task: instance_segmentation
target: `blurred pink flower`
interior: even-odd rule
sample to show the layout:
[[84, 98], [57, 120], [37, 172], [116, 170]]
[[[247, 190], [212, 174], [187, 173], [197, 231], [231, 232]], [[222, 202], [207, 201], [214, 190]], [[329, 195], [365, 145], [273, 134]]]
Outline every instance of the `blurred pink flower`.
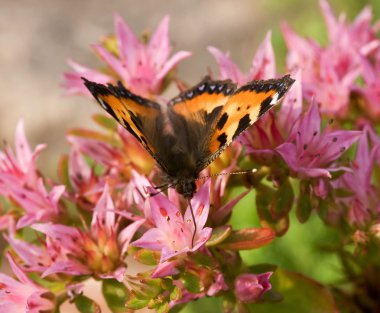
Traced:
[[91, 93], [89, 91], [85, 86], [81, 77], [84, 77], [90, 80], [94, 81], [98, 83], [105, 84], [112, 82], [115, 79], [109, 75], [104, 74], [96, 70], [88, 68], [77, 63], [70, 59], [67, 61], [69, 65], [74, 71], [72, 72], [64, 72], [64, 81], [61, 85], [64, 90], [64, 94], [67, 95], [83, 94], [87, 96], [92, 97]]
[[363, 108], [366, 114], [370, 119], [374, 119], [376, 120], [380, 118], [380, 50], [374, 55], [373, 62], [371, 62], [366, 58], [361, 59], [362, 70], [362, 74], [365, 83], [364, 87], [359, 86], [354, 88], [364, 99], [364, 103]]
[[279, 153], [290, 168], [299, 178], [307, 178], [324, 177], [331, 178], [330, 172], [346, 168], [337, 167], [333, 164], [353, 143], [359, 139], [361, 131], [349, 131], [345, 130], [337, 131], [321, 131], [321, 120], [317, 105], [312, 104], [307, 112], [301, 118], [293, 129], [292, 134], [288, 140], [275, 150]]
[[[72, 148], [93, 159], [95, 162], [105, 166], [107, 172], [114, 170], [122, 176], [129, 178], [131, 170], [135, 168], [144, 172], [150, 172], [154, 164], [154, 160], [138, 141], [128, 132], [120, 126], [118, 126], [117, 131], [113, 136], [103, 133], [81, 129], [73, 129], [66, 137], [68, 141], [73, 147]], [[76, 162], [81, 162], [79, 159], [75, 159]]]
[[65, 190], [65, 186], [61, 185], [52, 187], [48, 193], [41, 177], [33, 186], [34, 190], [29, 187], [28, 188], [12, 177], [8, 177], [3, 174], [0, 178], [0, 188], [5, 196], [16, 202], [19, 206], [25, 210], [22, 217], [17, 222], [17, 228], [22, 228], [30, 225], [36, 222], [44, 222], [55, 221], [62, 216], [62, 208], [59, 202]]
[[31, 313], [48, 312], [53, 312], [55, 307], [55, 301], [54, 296], [51, 292], [36, 284], [31, 280], [27, 276], [15, 262], [10, 254], [6, 254], [7, 258], [11, 266], [13, 272], [16, 276], [17, 280], [2, 273], [0, 273], [0, 312], [9, 313], [22, 313], [27, 312]]
[[[192, 199], [191, 201], [194, 212], [197, 227], [194, 240], [194, 245], [192, 245], [192, 241], [194, 230], [194, 222], [191, 215], [190, 206], [187, 209], [183, 217], [178, 207], [162, 194], [158, 194], [149, 198], [152, 217], [155, 223], [156, 228], [152, 228], [145, 232], [141, 238], [131, 243], [131, 245], [152, 250], [161, 250], [161, 263], [175, 256], [188, 252], [192, 252], [196, 251], [204, 245], [211, 236], [212, 229], [208, 227], [204, 228], [208, 216], [210, 204], [209, 195], [210, 197], [210, 181], [207, 181], [200, 189]], [[148, 190], [153, 193], [157, 190], [150, 188]]]
[[252, 61], [252, 64], [248, 74], [242, 74], [237, 65], [233, 63], [228, 54], [225, 54], [216, 48], [212, 46], [208, 47], [209, 52], [213, 55], [218, 65], [219, 69], [219, 79], [230, 79], [240, 85], [248, 82], [252, 80], [263, 79], [268, 79], [276, 77], [276, 70], [275, 59], [273, 49], [271, 43], [271, 32], [268, 32], [264, 40], [258, 49]]
[[95, 206], [90, 229], [82, 231], [77, 228], [69, 226], [57, 224], [34, 224], [32, 228], [43, 233], [52, 241], [59, 242], [62, 248], [61, 253], [64, 257], [54, 263], [44, 271], [43, 277], [55, 273], [64, 273], [74, 275], [83, 275], [93, 273], [103, 278], [115, 278], [121, 281], [124, 277], [124, 273], [126, 266], [124, 259], [130, 241], [137, 230], [146, 221], [142, 219], [138, 221], [134, 222], [123, 229], [119, 229], [119, 219], [116, 217], [114, 205], [109, 193], [107, 184], [102, 195]]
[[[32, 151], [26, 138], [24, 128], [24, 124], [22, 120], [19, 120], [16, 127], [15, 144], [15, 155], [8, 145], [3, 152], [0, 149], [0, 176], [11, 176], [21, 184], [19, 185], [27, 184], [31, 189], [35, 186], [39, 178], [39, 176], [36, 164], [36, 160], [41, 151], [47, 146], [43, 144], [37, 145], [34, 151]], [[1, 187], [0, 192], [1, 194]]]
[[[292, 131], [291, 135], [286, 142], [277, 147], [276, 150], [290, 168], [294, 175], [302, 179], [315, 178], [331, 178], [331, 172], [341, 170], [350, 170], [348, 168], [337, 166], [334, 162], [355, 142], [360, 138], [361, 131], [351, 131], [345, 130], [335, 131], [321, 130], [321, 120], [317, 105], [312, 104], [309, 109], [297, 122]], [[323, 194], [323, 186], [317, 184], [319, 193]]]
[[334, 16], [326, 0], [321, 0], [320, 4], [328, 29], [330, 42], [328, 46], [323, 48], [316, 42], [310, 39], [304, 39], [294, 33], [287, 24], [283, 24], [282, 31], [289, 51], [287, 59], [287, 65], [290, 70], [302, 69], [304, 96], [309, 100], [313, 99], [321, 105], [321, 113], [343, 117], [347, 114], [350, 94], [354, 87], [356, 78], [361, 74], [361, 58], [372, 52], [379, 46], [379, 41], [375, 35], [375, 30], [370, 24], [372, 14], [368, 8], [365, 8], [355, 21], [351, 24], [347, 24], [342, 16], [338, 21]]
[[235, 281], [235, 294], [238, 299], [242, 302], [246, 303], [255, 302], [261, 298], [263, 294], [272, 288], [272, 287], [269, 281], [270, 276], [274, 273], [271, 272], [260, 274], [243, 274], [237, 277]]
[[377, 191], [379, 189], [373, 185], [372, 181], [375, 162], [379, 156], [380, 146], [378, 143], [371, 149], [368, 141], [369, 131], [369, 126], [365, 126], [363, 133], [360, 137], [355, 159], [352, 165], [352, 171], [346, 173], [340, 177], [334, 185], [335, 187], [348, 189], [352, 194], [352, 196], [341, 198], [338, 201], [344, 204], [347, 209], [348, 207], [348, 222], [357, 226], [364, 226], [367, 222], [371, 222], [371, 216], [377, 216], [380, 212], [380, 198]]
[[184, 51], [180, 51], [170, 57], [171, 48], [169, 36], [169, 16], [164, 17], [157, 28], [152, 35], [147, 43], [139, 40], [120, 16], [115, 13], [115, 27], [118, 52], [118, 56], [116, 56], [102, 45], [98, 44], [92, 45], [96, 52], [116, 76], [115, 78], [84, 67], [71, 61], [69, 64], [73, 67], [75, 73], [66, 73], [64, 87], [67, 93], [74, 93], [89, 94], [79, 84], [78, 79], [79, 75], [96, 82], [101, 83], [111, 82], [117, 80], [121, 80], [125, 86], [133, 92], [146, 97], [159, 94], [161, 90], [164, 79], [171, 70], [182, 60], [189, 57], [192, 53]]

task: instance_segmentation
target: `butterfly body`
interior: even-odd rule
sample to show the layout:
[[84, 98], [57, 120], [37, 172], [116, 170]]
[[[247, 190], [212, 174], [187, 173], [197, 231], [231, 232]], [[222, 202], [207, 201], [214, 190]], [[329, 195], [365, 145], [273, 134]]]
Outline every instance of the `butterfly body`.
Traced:
[[133, 94], [120, 83], [116, 86], [109, 85], [105, 86], [84, 79], [86, 86], [104, 109], [110, 114], [136, 138], [156, 160], [166, 177], [167, 182], [186, 198], [191, 198], [196, 190], [195, 182], [200, 172], [205, 168], [229, 146], [241, 132], [251, 125], [275, 104], [293, 84], [294, 80], [288, 75], [282, 78], [263, 81], [253, 81], [238, 89], [230, 80], [214, 81], [207, 77], [194, 87], [183, 92], [172, 100], [164, 107], [156, 103]]

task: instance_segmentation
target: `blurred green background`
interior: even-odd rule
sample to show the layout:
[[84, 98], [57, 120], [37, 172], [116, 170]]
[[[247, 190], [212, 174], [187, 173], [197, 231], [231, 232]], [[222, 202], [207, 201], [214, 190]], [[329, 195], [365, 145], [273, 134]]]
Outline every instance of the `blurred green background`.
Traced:
[[[90, 116], [99, 111], [93, 101], [82, 97], [63, 97], [60, 85], [63, 72], [69, 70], [65, 59], [72, 58], [83, 65], [94, 67], [100, 65], [88, 45], [99, 40], [102, 36], [113, 32], [113, 12], [119, 13], [137, 34], [154, 29], [165, 14], [171, 14], [171, 39], [175, 51], [188, 50], [193, 52], [193, 57], [183, 62], [178, 71], [180, 78], [190, 83], [196, 83], [210, 68], [216, 73], [216, 64], [205, 48], [212, 45], [224, 51], [230, 51], [232, 58], [244, 72], [248, 70], [257, 47], [269, 30], [273, 31], [272, 40], [279, 72], [283, 72], [286, 50], [280, 31], [280, 23], [285, 20], [299, 33], [325, 43], [327, 38], [325, 26], [316, 0], [282, 0], [197, 1], [113, 0], [104, 1], [44, 0], [36, 1], [24, 0], [12, 1], [0, 0], [0, 89], [0, 139], [12, 143], [17, 120], [22, 117], [32, 146], [41, 143], [47, 143], [48, 147], [39, 161], [40, 169], [47, 175], [55, 177], [55, 167], [60, 154], [69, 151], [63, 135], [68, 128], [81, 126], [92, 127]], [[321, 251], [320, 246], [326, 243], [333, 243], [336, 237], [334, 231], [325, 227], [314, 215], [307, 224], [301, 225], [292, 217], [290, 229], [284, 237], [275, 240], [273, 244], [260, 250], [244, 252], [242, 257], [249, 265], [262, 262], [275, 264], [290, 270], [300, 271], [323, 283], [331, 283], [340, 280], [340, 265], [336, 258]], [[348, 20], [353, 20], [366, 4], [372, 6], [375, 20], [380, 18], [380, 0], [330, 0], [330, 4], [335, 13], [346, 12]], [[238, 228], [259, 224], [253, 205], [255, 194], [251, 194], [233, 211], [232, 222]], [[202, 306], [202, 312], [216, 312], [216, 307], [206, 301], [206, 305]], [[199, 306], [194, 303], [185, 312], [199, 312]], [[174, 96], [177, 91], [173, 88], [168, 90], [168, 96]]]

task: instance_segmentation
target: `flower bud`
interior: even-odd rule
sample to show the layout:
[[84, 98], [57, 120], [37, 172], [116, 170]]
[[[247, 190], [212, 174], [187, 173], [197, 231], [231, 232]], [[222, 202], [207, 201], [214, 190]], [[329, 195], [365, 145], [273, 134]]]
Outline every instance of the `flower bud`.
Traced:
[[271, 272], [260, 274], [243, 274], [236, 278], [235, 283], [235, 294], [237, 298], [241, 301], [245, 303], [254, 302], [261, 298], [262, 295], [272, 287], [269, 281], [270, 276], [274, 273]]

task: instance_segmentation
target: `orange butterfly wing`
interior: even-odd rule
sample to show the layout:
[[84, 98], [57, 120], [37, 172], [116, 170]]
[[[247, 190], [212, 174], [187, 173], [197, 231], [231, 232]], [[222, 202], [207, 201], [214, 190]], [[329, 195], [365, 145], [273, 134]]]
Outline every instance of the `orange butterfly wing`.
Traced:
[[110, 85], [106, 86], [89, 81], [83, 77], [84, 83], [89, 90], [104, 110], [108, 112], [112, 116], [138, 140], [144, 147], [157, 161], [165, 170], [165, 166], [160, 158], [156, 155], [156, 149], [154, 145], [155, 138], [160, 131], [156, 128], [162, 124], [161, 115], [162, 115], [160, 105], [152, 101], [145, 99], [134, 94], [129, 91], [119, 82], [118, 86], [114, 86]]
[[215, 130], [211, 138], [209, 153], [211, 154], [210, 163], [242, 132], [254, 123], [267, 111], [277, 103], [280, 98], [284, 95], [295, 81], [288, 75], [279, 79], [275, 79], [260, 81], [253, 81], [243, 86], [237, 90], [230, 97], [220, 113], [220, 115], [215, 124]]

